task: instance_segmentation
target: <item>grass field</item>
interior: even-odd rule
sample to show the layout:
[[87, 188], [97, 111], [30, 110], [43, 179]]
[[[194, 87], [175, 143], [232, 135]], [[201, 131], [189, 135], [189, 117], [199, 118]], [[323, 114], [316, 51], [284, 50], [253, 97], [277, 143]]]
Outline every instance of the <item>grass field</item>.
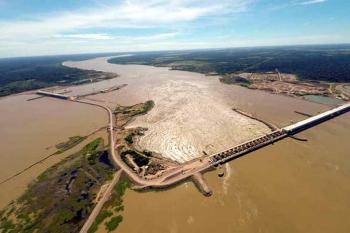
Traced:
[[108, 162], [108, 153], [105, 149], [103, 140], [99, 138], [88, 144], [80, 151], [66, 158], [57, 164], [49, 168], [34, 181], [20, 198], [12, 202], [4, 209], [0, 212], [0, 230], [3, 232], [62, 232], [78, 232], [92, 209], [94, 205], [94, 201], [101, 186], [107, 181], [111, 179], [115, 170]]

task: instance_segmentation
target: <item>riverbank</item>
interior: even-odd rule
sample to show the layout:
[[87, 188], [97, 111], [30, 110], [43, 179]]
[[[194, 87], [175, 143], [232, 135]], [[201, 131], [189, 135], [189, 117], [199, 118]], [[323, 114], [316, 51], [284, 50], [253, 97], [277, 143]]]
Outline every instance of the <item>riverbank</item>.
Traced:
[[[347, 183], [349, 179], [347, 158], [348, 146], [346, 142], [350, 128], [348, 116], [345, 115], [301, 134], [303, 138], [309, 139], [307, 143], [289, 139], [263, 149], [228, 164], [224, 178], [219, 178], [216, 171], [205, 174], [205, 179], [213, 191], [213, 195], [209, 198], [202, 197], [191, 183], [185, 183], [165, 192], [135, 192], [129, 189], [125, 190], [124, 200], [123, 221], [115, 218], [110, 224], [111, 228], [118, 223], [118, 232], [139, 232], [145, 229], [151, 229], [155, 232], [165, 232], [172, 231], [189, 232], [194, 231], [209, 232], [216, 231], [229, 232], [233, 229], [243, 232], [279, 232], [285, 229], [300, 229], [300, 232], [320, 232], [328, 230], [339, 232], [347, 228], [346, 218], [348, 210], [344, 207], [349, 204]], [[304, 101], [299, 99], [276, 95], [257, 90], [251, 90], [237, 86], [225, 85], [214, 79], [203, 75], [179, 71], [170, 71], [166, 68], [161, 68], [138, 66], [123, 66], [101, 63], [101, 58], [78, 63], [81, 67], [98, 69], [117, 70], [121, 72], [119, 79], [99, 82], [93, 87], [97, 90], [119, 84], [129, 84], [118, 91], [95, 95], [94, 99], [113, 107], [117, 103], [126, 106], [134, 105], [152, 99], [156, 104], [150, 113], [139, 117], [130, 123], [126, 128], [152, 126], [152, 133], [145, 142], [170, 138], [167, 142], [171, 151], [188, 152], [187, 147], [174, 147], [178, 145], [191, 145], [195, 148], [200, 145], [198, 154], [211, 153], [235, 144], [241, 131], [248, 138], [256, 134], [256, 126], [269, 131], [268, 127], [260, 123], [240, 117], [231, 108], [236, 108], [272, 123], [280, 127], [305, 118], [294, 111], [307, 113], [313, 115], [328, 108], [327, 106]], [[70, 88], [71, 94], [91, 92], [92, 87], [88, 85]], [[246, 127], [234, 129], [235, 120]], [[143, 142], [135, 140], [140, 148], [145, 148]], [[195, 122], [204, 117], [209, 112], [207, 120]], [[96, 232], [107, 232], [102, 226]], [[188, 127], [187, 123], [194, 123], [193, 127]], [[65, 140], [57, 140], [53, 145]], [[87, 135], [75, 133], [70, 135]], [[181, 140], [176, 139], [179, 134]], [[314, 227], [310, 228], [310, 221]], [[216, 100], [213, 105], [212, 99]]]
[[92, 69], [120, 73], [119, 82], [129, 84], [114, 95], [100, 95], [94, 98], [108, 103], [114, 99], [123, 105], [129, 106], [152, 99], [156, 104], [153, 110], [148, 114], [137, 118], [126, 127], [135, 128], [139, 127], [148, 129], [143, 136], [138, 138], [135, 143], [137, 147], [157, 153], [168, 159], [182, 163], [202, 156], [204, 152], [210, 154], [223, 149], [232, 144], [237, 144], [256, 136], [261, 135], [269, 131], [268, 127], [261, 123], [231, 111], [233, 98], [227, 97], [228, 90], [223, 92], [216, 88], [218, 84], [217, 80], [208, 78], [201, 74], [179, 71], [171, 71], [167, 68], [136, 65], [118, 65], [107, 63], [108, 58], [99, 58], [81, 62], [66, 62], [65, 65], [82, 69]]
[[[118, 232], [139, 232], [145, 229], [151, 229], [155, 232], [190, 232], [194, 231], [209, 232], [217, 231], [230, 232], [234, 229], [241, 232], [280, 232], [289, 229], [294, 232], [327, 232], [332, 231], [345, 232], [348, 227], [346, 219], [348, 211], [345, 207], [349, 204], [349, 190], [346, 184], [349, 178], [347, 162], [348, 145], [345, 140], [349, 137], [349, 116], [345, 115], [297, 135], [309, 139], [307, 143], [290, 139], [285, 140], [257, 151], [249, 155], [228, 164], [223, 178], [219, 178], [216, 171], [204, 174], [214, 194], [209, 198], [203, 197], [191, 183], [185, 183], [165, 192], [136, 192], [128, 189], [125, 194], [123, 220], [118, 227]], [[230, 112], [233, 107], [254, 115], [279, 127], [306, 118], [294, 111], [303, 112], [313, 115], [330, 108], [324, 105], [317, 104], [299, 99], [231, 85], [225, 85], [210, 77], [181, 71], [170, 71], [166, 68], [161, 68], [138, 66], [111, 66], [92, 59], [80, 67], [91, 68], [112, 70], [116, 69], [125, 71], [120, 78], [129, 81], [128, 87], [114, 96], [99, 96], [99, 100], [110, 101], [110, 98], [116, 98], [124, 105], [131, 105], [151, 99], [155, 100], [156, 106], [148, 115], [131, 123], [131, 126], [147, 126], [141, 122], [152, 124], [163, 118], [151, 116], [152, 112], [156, 110], [159, 100], [154, 93], [165, 93], [172, 101], [174, 92], [168, 89], [179, 87], [176, 91], [187, 90], [179, 86], [180, 81], [187, 81], [186, 76], [195, 77], [197, 83], [206, 83], [205, 87], [214, 92], [200, 92], [199, 98], [209, 94], [213, 98], [217, 98], [228, 106]], [[167, 89], [160, 89], [156, 86], [173, 80], [172, 72], [177, 74], [175, 85], [168, 85]], [[175, 122], [186, 119], [172, 115]], [[214, 126], [209, 124], [212, 128], [221, 127], [219, 123]], [[154, 131], [163, 136], [165, 131]], [[189, 108], [192, 114], [197, 108]], [[191, 99], [184, 99], [181, 103], [185, 103]], [[189, 128], [195, 135], [197, 130]], [[133, 73], [128, 73], [127, 69], [132, 69]], [[106, 232], [103, 228], [96, 232]], [[232, 140], [225, 145], [234, 144]], [[168, 113], [163, 110], [163, 116]], [[213, 150], [218, 148], [216, 143]], [[176, 110], [175, 106], [169, 110]], [[206, 127], [205, 122], [200, 125]]]
[[298, 79], [296, 75], [276, 72], [270, 72], [266, 73], [241, 73], [227, 74], [218, 79], [225, 84], [231, 84], [240, 85], [252, 89], [267, 91], [276, 94], [280, 94], [295, 97], [299, 97], [311, 101], [330, 105], [334, 105], [343, 103], [346, 101], [350, 100], [350, 94], [345, 87], [349, 85], [346, 83], [333, 83], [322, 81], [307, 81]]
[[34, 231], [45, 232], [78, 232], [91, 211], [91, 207], [99, 190], [104, 183], [112, 178], [115, 169], [108, 160], [108, 153], [104, 148], [103, 138], [99, 138], [89, 143], [76, 153], [71, 155], [48, 169], [29, 185], [27, 191], [19, 198], [8, 205], [0, 214], [0, 228], [3, 232], [12, 231], [19, 232], [26, 231], [30, 232]]
[[[50, 155], [54, 154], [57, 150], [55, 147], [58, 143], [66, 141], [73, 135], [88, 135], [106, 125], [107, 119], [103, 111], [89, 106], [85, 106], [71, 102], [47, 98], [43, 98], [32, 101], [26, 100], [35, 96], [27, 92], [26, 94], [8, 96], [0, 99], [0, 106], [2, 114], [0, 121], [0, 139], [1, 151], [0, 180], [4, 180], [36, 162]], [[52, 156], [44, 162], [37, 165], [26, 172], [24, 176], [18, 176], [11, 181], [1, 185], [0, 203], [0, 207], [19, 196], [26, 188], [29, 183], [44, 170], [74, 151], [87, 142], [82, 143], [68, 151]], [[88, 139], [88, 141], [98, 136], [103, 137], [105, 133], [97, 132]]]

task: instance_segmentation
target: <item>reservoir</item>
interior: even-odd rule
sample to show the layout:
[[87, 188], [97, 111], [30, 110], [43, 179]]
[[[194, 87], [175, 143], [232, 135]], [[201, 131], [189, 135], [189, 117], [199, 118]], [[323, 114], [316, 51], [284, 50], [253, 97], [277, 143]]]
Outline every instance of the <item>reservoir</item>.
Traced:
[[[160, 233], [167, 232], [303, 232], [347, 232], [350, 227], [347, 217], [350, 213], [350, 188], [348, 184], [350, 177], [349, 141], [350, 135], [350, 115], [346, 114], [297, 135], [309, 141], [303, 142], [292, 139], [286, 139], [236, 160], [232, 161], [224, 166], [225, 175], [221, 179], [215, 171], [205, 174], [206, 178], [213, 191], [213, 196], [208, 198], [199, 193], [192, 183], [186, 183], [166, 191], [140, 193], [128, 189], [124, 199], [123, 221], [115, 232], [150, 232]], [[313, 114], [330, 109], [326, 105], [239, 87], [221, 84], [216, 78], [182, 71], [185, 76], [198, 76], [197, 82], [209, 79], [205, 86], [210, 92], [213, 98], [220, 96], [221, 101], [231, 106], [253, 114], [264, 120], [281, 127], [306, 118], [294, 112], [298, 111]], [[166, 69], [151, 67], [110, 65], [98, 59], [75, 64], [78, 68], [93, 68], [99, 70], [114, 71], [130, 68], [131, 76], [137, 79], [135, 86], [145, 86], [144, 91], [149, 93], [156, 77], [150, 75], [149, 82], [142, 81], [140, 73], [147, 74], [144, 69], [149, 70]], [[137, 118], [133, 125], [147, 123], [148, 116]], [[180, 71], [166, 71], [166, 75], [160, 75], [159, 79], [171, 79], [171, 73]], [[116, 99], [123, 100], [123, 92], [119, 92]], [[135, 100], [142, 97], [132, 93]], [[101, 227], [98, 232], [106, 232]], [[236, 137], [241, 136], [236, 131]], [[127, 76], [127, 72], [120, 77]]]
[[[104, 111], [100, 109], [75, 103], [52, 98], [41, 98], [36, 100], [28, 101], [27, 100], [37, 96], [30, 93], [26, 93], [0, 98], [0, 107], [1, 111], [0, 124], [0, 144], [1, 148], [0, 181], [4, 180], [25, 168], [56, 151], [55, 145], [61, 142], [67, 141], [70, 136], [79, 135], [84, 136], [100, 128], [108, 123], [108, 119]], [[24, 174], [8, 182], [1, 184], [0, 201], [0, 207], [2, 207], [7, 203], [20, 195], [29, 183], [47, 168], [64, 157], [70, 155], [64, 153], [54, 157], [46, 163], [42, 163], [34, 167]]]
[[[226, 164], [224, 168], [225, 175], [219, 178], [216, 171], [206, 173], [205, 177], [213, 192], [211, 197], [205, 197], [189, 182], [165, 191], [157, 192], [152, 191], [143, 193], [127, 190], [124, 199], [123, 221], [115, 232], [137, 233], [141, 232], [168, 233], [185, 232], [320, 232], [348, 232], [350, 224], [347, 218], [350, 214], [350, 188], [349, 184], [350, 176], [349, 142], [350, 134], [350, 115], [346, 114], [297, 135], [309, 141], [303, 142], [289, 138], [259, 150]], [[130, 65], [115, 65], [107, 63], [107, 57], [78, 62], [65, 62], [66, 66], [118, 73], [121, 77], [96, 83], [68, 88], [72, 95], [82, 94], [116, 85], [127, 84], [127, 86], [117, 91], [91, 96], [94, 100], [112, 107], [117, 104], [130, 105], [153, 99], [156, 105], [149, 114], [136, 118], [128, 127], [144, 126], [150, 129], [137, 143], [139, 147], [157, 151], [180, 162], [185, 161], [204, 151], [212, 153], [239, 143], [251, 137], [265, 133], [269, 130], [264, 124], [236, 114], [231, 108], [236, 108], [281, 127], [306, 118], [295, 111], [313, 114], [331, 108], [326, 105], [220, 83], [217, 77], [207, 77], [201, 74], [179, 71], [171, 71], [166, 68]], [[52, 146], [74, 135], [85, 135], [107, 123], [107, 119], [103, 110], [91, 107], [49, 98], [44, 98], [32, 101], [25, 100], [33, 96], [17, 95], [0, 99], [0, 106], [3, 115], [1, 119], [1, 141], [2, 151], [1, 176], [6, 177], [14, 170], [11, 165], [18, 169], [54, 150]], [[1, 192], [2, 203], [15, 198], [34, 177], [40, 174], [42, 168], [29, 171], [30, 177], [20, 176], [7, 184], [6, 196]], [[105, 232], [100, 226], [99, 232]]]

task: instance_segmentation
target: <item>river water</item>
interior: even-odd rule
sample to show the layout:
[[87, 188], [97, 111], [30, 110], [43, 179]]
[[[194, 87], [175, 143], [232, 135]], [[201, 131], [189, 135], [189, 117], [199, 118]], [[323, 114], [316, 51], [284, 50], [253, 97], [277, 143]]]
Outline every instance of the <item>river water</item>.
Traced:
[[[222, 86], [217, 80], [200, 74], [178, 71], [170, 71], [166, 68], [158, 68], [149, 66], [129, 65], [116, 65], [107, 63], [105, 58], [98, 58], [93, 60], [80, 62], [66, 62], [65, 65], [86, 69], [96, 69], [109, 72], [117, 72], [121, 77], [115, 80], [120, 83], [124, 82], [129, 85], [119, 91], [108, 96], [96, 96], [92, 98], [102, 101], [114, 101], [128, 105], [152, 99], [155, 103], [154, 109], [146, 115], [137, 118], [127, 127], [144, 127], [148, 128], [144, 136], [137, 141], [138, 147], [159, 153], [168, 158], [180, 162], [184, 162], [203, 155], [204, 152], [210, 154], [268, 132], [270, 130], [264, 124], [241, 115], [232, 110], [231, 97], [227, 96], [227, 91], [216, 88]], [[72, 93], [84, 93], [81, 87], [73, 89]], [[95, 89], [101, 88], [104, 83], [100, 83]]]
[[[164, 233], [189, 232], [340, 232], [349, 232], [350, 226], [348, 219], [350, 215], [350, 156], [350, 115], [346, 114], [302, 133], [296, 136], [309, 140], [305, 142], [288, 139], [279, 142], [224, 165], [225, 176], [219, 179], [216, 170], [204, 175], [213, 191], [212, 197], [205, 197], [189, 182], [166, 191], [139, 193], [128, 189], [124, 197], [123, 221], [115, 232], [129, 233], [144, 232]], [[331, 108], [328, 106], [297, 99], [220, 83], [216, 77], [209, 77], [199, 74], [146, 66], [113, 65], [106, 62], [106, 57], [79, 62], [65, 62], [67, 66], [119, 73], [120, 77], [102, 82], [69, 88], [73, 95], [86, 93], [115, 85], [128, 84], [125, 88], [113, 92], [91, 96], [96, 101], [107, 104], [112, 108], [115, 104], [130, 105], [152, 99], [156, 102], [155, 108], [147, 115], [138, 118], [128, 126], [145, 126], [149, 128], [146, 135], [138, 141], [139, 146], [160, 152], [165, 156], [181, 162], [201, 154], [203, 150], [209, 153], [234, 145], [248, 138], [267, 132], [267, 127], [260, 123], [234, 113], [231, 109], [237, 108], [279, 126], [283, 126], [304, 118], [293, 111], [298, 111], [313, 114]], [[46, 98], [24, 103], [25, 96], [20, 95], [0, 99], [0, 107], [4, 115], [1, 119], [1, 140], [8, 140], [0, 144], [6, 152], [2, 156], [7, 156], [5, 163], [1, 163], [2, 177], [10, 174], [14, 165], [19, 169], [23, 164], [48, 152], [45, 148], [51, 146], [69, 136], [78, 134], [82, 135], [95, 127], [103, 125], [106, 121], [105, 114], [102, 110]], [[13, 181], [12, 186], [5, 191], [11, 194], [10, 190], [22, 190], [24, 182]], [[24, 143], [25, 147], [16, 147], [19, 141]], [[15, 102], [19, 107], [13, 107]], [[34, 171], [32, 175], [40, 173]]]
[[[205, 174], [205, 176], [214, 193], [210, 198], [202, 196], [190, 182], [162, 192], [139, 193], [131, 190], [127, 191], [124, 200], [125, 210], [123, 214], [124, 219], [116, 231], [132, 233], [141, 232], [168, 233], [185, 232], [315, 232], [349, 232], [350, 200], [350, 153], [350, 115], [346, 114], [302, 133], [296, 136], [309, 140], [305, 142], [289, 139], [284, 140], [228, 163], [225, 167], [225, 177], [219, 178], [216, 171]], [[231, 124], [235, 125], [234, 119], [222, 112], [224, 108], [233, 107], [252, 113], [260, 118], [280, 126], [288, 125], [305, 117], [294, 112], [298, 111], [313, 114], [329, 109], [327, 106], [302, 100], [239, 87], [221, 84], [216, 77], [206, 77], [202, 75], [178, 71], [169, 71], [164, 68], [137, 66], [124, 66], [107, 64], [104, 58], [70, 64], [82, 68], [118, 72], [121, 76], [118, 82], [130, 85], [116, 94], [112, 93], [97, 98], [128, 104], [155, 98], [156, 107], [159, 102], [168, 106], [162, 117], [161, 110], [157, 110], [137, 119], [131, 126], [151, 126], [162, 120], [166, 121], [168, 116], [182, 124], [181, 120], [193, 122], [199, 121], [202, 128], [207, 127], [194, 112], [202, 110], [193, 105], [189, 108], [184, 108], [173, 94], [190, 90], [196, 93], [186, 95], [205, 100], [187, 100], [206, 108], [204, 102], [208, 102], [208, 108], [219, 105], [219, 110], [215, 109], [218, 114], [230, 118]], [[232, 135], [221, 135], [231, 141], [226, 147], [232, 146], [241, 139], [241, 130], [251, 130], [255, 133], [256, 129], [239, 128]], [[227, 124], [220, 116], [216, 118], [209, 114], [208, 121], [217, 120], [223, 124], [210, 124], [210, 129], [214, 132]], [[194, 115], [195, 121], [185, 117], [181, 118], [176, 114], [178, 106]], [[146, 135], [144, 143], [140, 146], [162, 148], [161, 142], [147, 142], [153, 139]], [[220, 143], [211, 142], [212, 138], [218, 139], [216, 133], [205, 135], [212, 145], [213, 150], [220, 149]], [[165, 124], [152, 129], [163, 131], [174, 130]], [[198, 134], [197, 128], [190, 128], [189, 133]], [[163, 92], [170, 94], [168, 102], [161, 99], [167, 97]], [[239, 123], [259, 125], [248, 121]], [[104, 232], [102, 226], [98, 232]], [[162, 89], [158, 86], [169, 86]], [[186, 97], [183, 102], [186, 106]], [[221, 101], [212, 101], [217, 98]], [[174, 100], [176, 104], [170, 104]], [[206, 114], [202, 118], [206, 119]], [[223, 130], [223, 134], [228, 132]]]
[[[56, 151], [55, 145], [61, 142], [67, 141], [70, 136], [79, 135], [86, 135], [108, 124], [108, 118], [103, 110], [89, 106], [52, 98], [41, 98], [36, 100], [26, 101], [36, 96], [30, 93], [26, 93], [0, 98], [0, 107], [1, 111], [0, 122], [0, 144], [1, 148], [0, 179], [1, 181], [13, 175], [32, 164]], [[20, 176], [6, 183], [0, 185], [0, 208], [10, 201], [18, 197], [32, 180], [47, 168], [62, 158], [65, 154], [55, 156], [46, 163], [41, 164]]]

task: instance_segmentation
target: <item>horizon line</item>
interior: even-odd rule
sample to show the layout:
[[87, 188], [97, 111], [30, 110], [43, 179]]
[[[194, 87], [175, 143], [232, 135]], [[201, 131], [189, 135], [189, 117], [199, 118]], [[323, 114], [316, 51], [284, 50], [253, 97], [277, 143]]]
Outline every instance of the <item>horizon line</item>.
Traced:
[[298, 44], [276, 45], [260, 45], [244, 46], [222, 47], [214, 47], [202, 48], [184, 49], [180, 49], [170, 50], [166, 49], [152, 50], [129, 51], [122, 51], [116, 52], [118, 51], [110, 52], [98, 52], [78, 53], [74, 53], [68, 54], [70, 53], [54, 54], [33, 55], [23, 56], [10, 56], [0, 57], [0, 60], [12, 59], [29, 58], [49, 57], [64, 56], [68, 56], [91, 55], [106, 55], [130, 53], [144, 53], [161, 52], [165, 52], [188, 51], [199, 51], [214, 50], [237, 49], [243, 49], [266, 48], [271, 48], [292, 47], [296, 47], [301, 46], [299, 47], [316, 46], [334, 46], [349, 45], [350, 47], [350, 42], [347, 42], [343, 43], [326, 43], [304, 44]]

